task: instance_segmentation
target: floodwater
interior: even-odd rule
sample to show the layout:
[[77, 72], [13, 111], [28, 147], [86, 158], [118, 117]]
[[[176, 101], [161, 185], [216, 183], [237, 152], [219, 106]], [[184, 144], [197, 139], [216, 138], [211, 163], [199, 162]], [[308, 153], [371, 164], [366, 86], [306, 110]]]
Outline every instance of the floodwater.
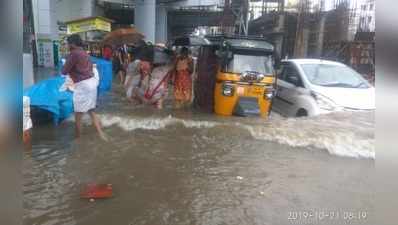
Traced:
[[[374, 113], [337, 113], [313, 118], [287, 119], [274, 114], [267, 120], [256, 118], [227, 118], [185, 110], [173, 110], [168, 107], [161, 111], [146, 107], [130, 107], [117, 90], [101, 98], [98, 111], [106, 132], [112, 139], [107, 143], [98, 139], [93, 129], [86, 125], [81, 140], [74, 140], [74, 129], [70, 120], [57, 127], [35, 127], [33, 135], [33, 150], [25, 153], [23, 166], [24, 224], [160, 225], [278, 225], [301, 224], [373, 224], [375, 192], [374, 181], [375, 176], [374, 165]], [[113, 198], [92, 202], [78, 198], [82, 187], [89, 183], [111, 183], [115, 192]]]

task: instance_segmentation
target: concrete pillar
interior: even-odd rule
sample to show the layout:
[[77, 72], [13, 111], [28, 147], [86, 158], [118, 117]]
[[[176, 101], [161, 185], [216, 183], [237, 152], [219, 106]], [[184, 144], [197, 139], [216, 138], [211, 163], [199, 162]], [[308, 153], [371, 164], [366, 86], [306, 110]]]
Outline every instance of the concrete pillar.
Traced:
[[165, 5], [160, 5], [156, 7], [156, 35], [156, 43], [166, 43], [167, 41], [167, 9]]
[[41, 66], [50, 67], [54, 67], [54, 63], [53, 48], [52, 41], [58, 39], [58, 28], [56, 16], [56, 1], [52, 0], [32, 0], [32, 6], [34, 18], [35, 33], [35, 37], [37, 49], [38, 63]]
[[23, 87], [24, 89], [34, 84], [34, 80], [33, 63], [33, 59], [32, 54], [24, 53], [23, 56]]
[[56, 38], [58, 34], [58, 30], [56, 16], [56, 12], [55, 1], [51, 0], [32, 0], [32, 4], [34, 19], [34, 24], [36, 31], [36, 32], [39, 36], [43, 36], [51, 39]]
[[156, 38], [155, 34], [156, 26], [156, 0], [137, 0], [136, 2], [134, 14], [135, 25], [138, 30], [144, 34], [147, 41], [152, 41], [150, 42], [155, 43]]
[[315, 55], [316, 57], [320, 57], [322, 56], [323, 48], [324, 37], [325, 29], [326, 15], [321, 15], [321, 17], [319, 21], [318, 27], [318, 31], [317, 42]]
[[282, 51], [283, 41], [284, 36], [282, 33], [284, 32], [285, 28], [285, 15], [283, 14], [281, 14], [277, 16], [277, 23], [273, 30], [273, 32], [277, 33], [281, 33], [279, 36], [279, 34], [273, 38], [274, 48], [277, 55], [280, 56], [282, 55]]
[[302, 57], [308, 57], [308, 50], [309, 42], [308, 44], [309, 40], [310, 32], [309, 28], [304, 28], [303, 31], [303, 40], [304, 38], [303, 44], [304, 44], [303, 48]]

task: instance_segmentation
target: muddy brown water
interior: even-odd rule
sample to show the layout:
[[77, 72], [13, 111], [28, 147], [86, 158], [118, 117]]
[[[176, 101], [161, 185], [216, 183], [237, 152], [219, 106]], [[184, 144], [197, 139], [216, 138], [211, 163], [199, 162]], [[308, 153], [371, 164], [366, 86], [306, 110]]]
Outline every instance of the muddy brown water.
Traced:
[[[91, 127], [86, 125], [81, 140], [74, 140], [73, 121], [66, 121], [57, 127], [48, 126], [36, 127], [33, 134], [33, 150], [24, 154], [23, 169], [24, 224], [160, 225], [241, 225], [336, 224], [373, 224], [374, 210], [374, 117], [373, 113], [337, 113], [313, 118], [287, 119], [274, 114], [267, 120], [256, 118], [227, 118], [186, 110], [173, 110], [168, 106], [162, 111], [146, 107], [132, 107], [115, 91], [100, 98], [98, 111], [106, 132], [112, 139], [107, 143], [99, 140]], [[86, 183], [112, 183], [115, 196], [109, 199], [90, 202], [79, 198], [80, 190]]]

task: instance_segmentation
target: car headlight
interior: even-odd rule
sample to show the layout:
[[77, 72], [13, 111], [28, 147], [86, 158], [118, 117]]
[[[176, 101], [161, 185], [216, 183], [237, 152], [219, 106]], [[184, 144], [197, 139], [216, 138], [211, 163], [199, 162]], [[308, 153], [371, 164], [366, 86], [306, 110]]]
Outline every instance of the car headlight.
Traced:
[[234, 94], [234, 89], [233, 85], [226, 83], [224, 85], [223, 83], [222, 90], [222, 94], [225, 96], [233, 96]]
[[337, 107], [337, 106], [333, 101], [326, 97], [320, 94], [315, 92], [311, 92], [312, 97], [314, 97], [314, 98], [317, 103], [319, 107], [320, 108], [322, 109], [331, 111], [336, 109]]

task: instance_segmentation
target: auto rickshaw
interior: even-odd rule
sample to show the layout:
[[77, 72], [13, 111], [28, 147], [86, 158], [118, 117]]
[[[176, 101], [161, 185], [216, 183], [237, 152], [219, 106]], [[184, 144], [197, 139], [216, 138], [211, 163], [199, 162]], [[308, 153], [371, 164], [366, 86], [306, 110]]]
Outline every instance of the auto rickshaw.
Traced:
[[218, 52], [220, 66], [217, 73], [214, 94], [214, 112], [219, 115], [230, 116], [234, 115], [241, 116], [246, 116], [257, 115], [263, 117], [267, 117], [270, 111], [273, 98], [275, 94], [275, 84], [276, 80], [273, 68], [273, 57], [274, 47], [269, 43], [260, 38], [241, 37], [211, 36], [205, 37], [214, 44], [219, 45]]
[[234, 115], [239, 116], [249, 116], [254, 115], [264, 117], [268, 116], [271, 108], [272, 100], [275, 94], [275, 84], [276, 80], [273, 67], [273, 59], [274, 47], [269, 43], [260, 38], [236, 36], [214, 35], [213, 36], [197, 37], [180, 37], [174, 40], [173, 46], [195, 46], [200, 47], [197, 63], [197, 77], [194, 87], [194, 106], [202, 110], [214, 112], [219, 115], [230, 116]]

